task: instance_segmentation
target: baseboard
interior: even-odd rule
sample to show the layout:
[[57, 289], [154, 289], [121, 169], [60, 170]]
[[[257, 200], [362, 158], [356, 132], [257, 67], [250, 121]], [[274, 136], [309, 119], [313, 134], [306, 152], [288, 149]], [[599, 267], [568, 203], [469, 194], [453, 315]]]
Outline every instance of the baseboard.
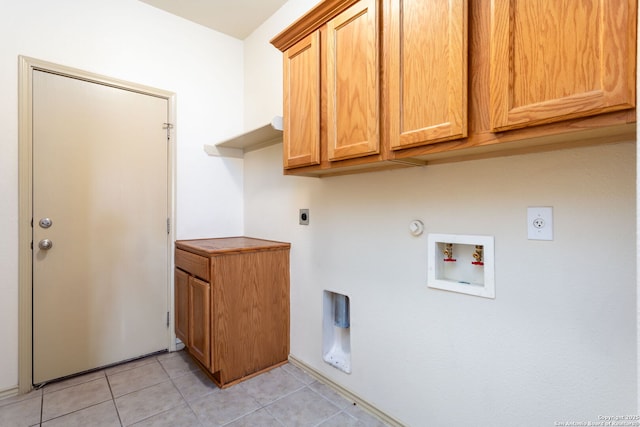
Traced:
[[2, 390], [0, 390], [0, 400], [18, 395], [19, 393], [19, 388], [16, 384], [16, 386], [12, 387]]
[[317, 370], [313, 368], [291, 355], [289, 355], [289, 362], [294, 365], [303, 370], [310, 375], [333, 389], [342, 396], [355, 403], [373, 414], [381, 420], [390, 425], [396, 427], [405, 427], [401, 422], [380, 410], [366, 401], [356, 394], [336, 383]]

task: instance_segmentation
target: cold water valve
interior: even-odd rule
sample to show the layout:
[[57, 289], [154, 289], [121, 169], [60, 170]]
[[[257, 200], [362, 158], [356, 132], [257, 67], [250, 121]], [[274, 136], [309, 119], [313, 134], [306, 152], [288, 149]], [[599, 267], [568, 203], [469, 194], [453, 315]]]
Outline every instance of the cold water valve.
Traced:
[[475, 261], [472, 262], [472, 265], [483, 266], [484, 266], [483, 257], [483, 246], [481, 245], [475, 245], [475, 251], [472, 255]]

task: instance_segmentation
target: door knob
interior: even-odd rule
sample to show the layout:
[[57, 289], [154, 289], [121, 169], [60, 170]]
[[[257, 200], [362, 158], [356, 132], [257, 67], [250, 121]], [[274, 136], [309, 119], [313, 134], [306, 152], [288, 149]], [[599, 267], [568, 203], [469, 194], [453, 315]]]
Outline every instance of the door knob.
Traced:
[[53, 221], [51, 221], [51, 218], [43, 218], [37, 223], [41, 225], [39, 226], [43, 228], [47, 228], [51, 227], [51, 224], [53, 224]]
[[39, 222], [40, 227], [45, 228], [45, 229], [51, 227], [52, 223], [52, 220], [49, 218], [41, 218]]
[[43, 239], [38, 243], [38, 247], [43, 250], [48, 250], [52, 248], [53, 244], [53, 242], [49, 239]]

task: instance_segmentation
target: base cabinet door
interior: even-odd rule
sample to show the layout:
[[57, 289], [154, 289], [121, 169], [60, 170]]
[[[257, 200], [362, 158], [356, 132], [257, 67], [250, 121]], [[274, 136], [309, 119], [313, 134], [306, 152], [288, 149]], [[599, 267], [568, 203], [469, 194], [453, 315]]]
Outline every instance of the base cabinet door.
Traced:
[[189, 348], [192, 355], [206, 367], [211, 369], [211, 311], [210, 284], [194, 277], [189, 277]]
[[188, 340], [189, 326], [189, 274], [177, 268], [175, 270], [175, 293], [174, 297], [175, 305], [175, 329], [176, 337], [182, 341], [188, 348], [189, 344]]

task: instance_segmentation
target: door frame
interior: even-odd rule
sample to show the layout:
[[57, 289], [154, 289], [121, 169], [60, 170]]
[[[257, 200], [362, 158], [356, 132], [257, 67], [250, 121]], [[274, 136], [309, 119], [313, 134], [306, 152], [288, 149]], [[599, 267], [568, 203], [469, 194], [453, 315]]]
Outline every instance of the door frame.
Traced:
[[168, 309], [170, 313], [168, 350], [173, 351], [177, 348], [174, 329], [174, 313], [173, 276], [175, 229], [176, 218], [175, 205], [176, 179], [175, 175], [176, 141], [174, 128], [175, 123], [176, 97], [175, 93], [97, 74], [25, 56], [19, 56], [18, 131], [18, 204], [19, 209], [18, 250], [18, 390], [20, 394], [31, 391], [33, 378], [32, 367], [33, 357], [32, 329], [33, 325], [32, 294], [33, 269], [32, 248], [32, 216], [33, 194], [32, 184], [33, 134], [32, 98], [33, 90], [33, 71], [43, 71], [67, 77], [166, 99], [168, 107], [169, 132], [167, 188], [168, 188], [168, 208], [170, 227], [168, 235], [167, 296]]

